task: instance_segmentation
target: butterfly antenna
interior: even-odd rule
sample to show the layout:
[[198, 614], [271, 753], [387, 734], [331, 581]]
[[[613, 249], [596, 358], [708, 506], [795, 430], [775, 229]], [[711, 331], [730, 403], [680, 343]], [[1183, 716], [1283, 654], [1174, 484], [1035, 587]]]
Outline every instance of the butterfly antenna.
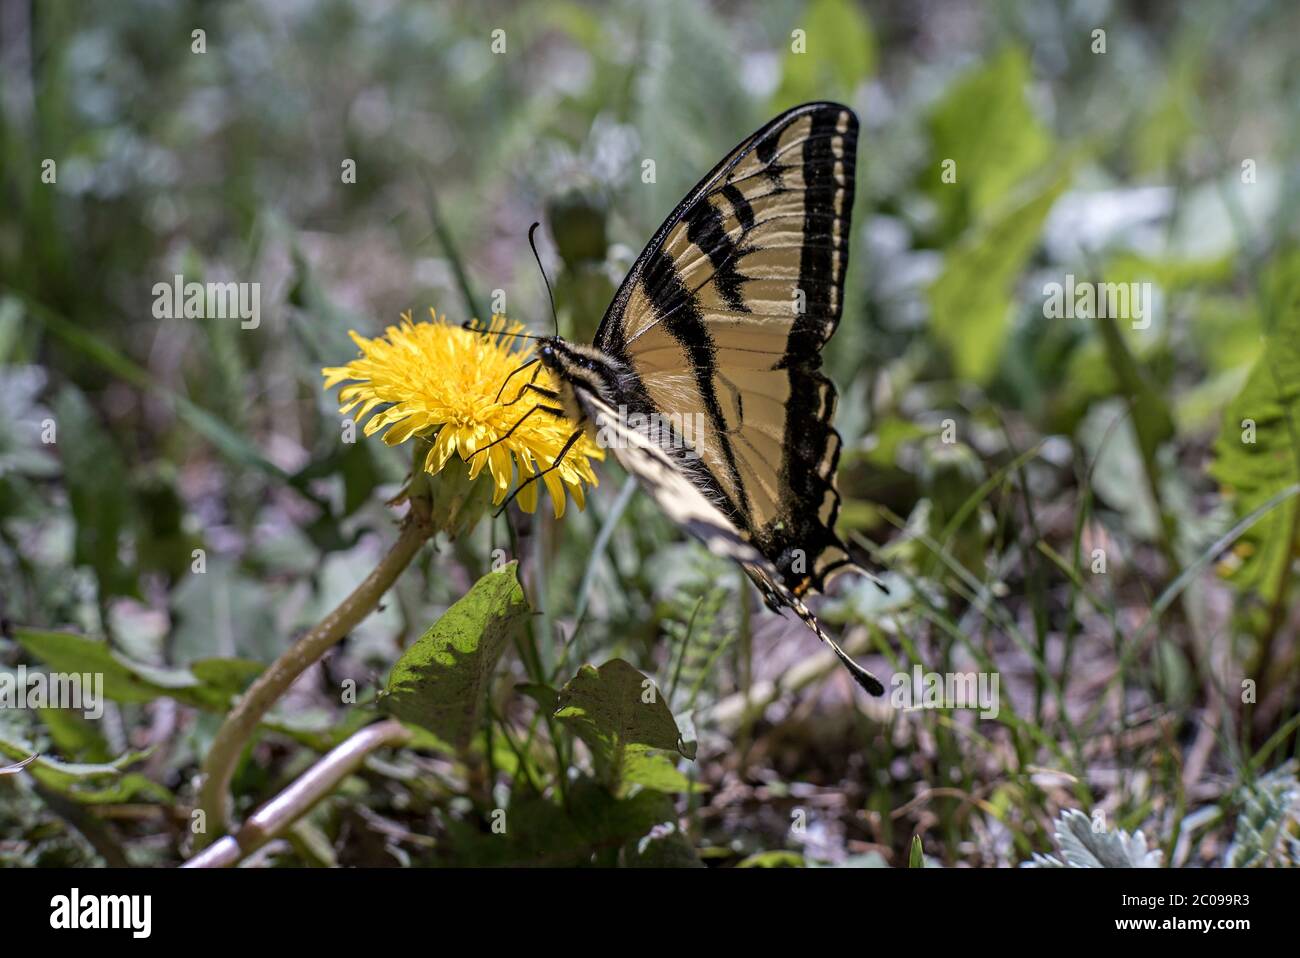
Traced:
[[548, 338], [525, 333], [502, 330], [494, 332], [488, 327], [477, 323], [473, 320], [468, 320], [461, 323], [461, 328], [471, 332], [474, 332], [486, 336], [499, 336], [538, 340]]
[[534, 222], [530, 227], [528, 233], [528, 240], [546, 287], [553, 317], [555, 332], [555, 336], [559, 337], [558, 317], [552, 290], [535, 243], [535, 233], [541, 222]]

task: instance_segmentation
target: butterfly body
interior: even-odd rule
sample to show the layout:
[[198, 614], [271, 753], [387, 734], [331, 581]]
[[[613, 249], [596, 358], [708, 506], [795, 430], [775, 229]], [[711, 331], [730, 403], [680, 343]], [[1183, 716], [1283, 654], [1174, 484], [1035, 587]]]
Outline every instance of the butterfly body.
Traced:
[[858, 122], [847, 106], [817, 102], [788, 110], [740, 143], [688, 194], [658, 230], [620, 288], [589, 347], [552, 337], [541, 340], [538, 356], [561, 386], [551, 397], [634, 475], [666, 514], [716, 553], [739, 562], [773, 610], [792, 609], [829, 644], [862, 686], [878, 696], [883, 690], [878, 680], [852, 661], [824, 631], [802, 600], [838, 573], [858, 566], [833, 530], [840, 503], [834, 480], [841, 440], [831, 424], [837, 398], [833, 385], [820, 371], [822, 349], [842, 312]]

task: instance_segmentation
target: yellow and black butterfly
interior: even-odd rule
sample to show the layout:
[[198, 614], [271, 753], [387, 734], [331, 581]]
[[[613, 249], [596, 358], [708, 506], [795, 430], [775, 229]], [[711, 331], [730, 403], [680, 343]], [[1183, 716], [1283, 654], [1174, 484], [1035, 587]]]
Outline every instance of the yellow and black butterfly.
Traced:
[[802, 599], [811, 591], [821, 591], [833, 575], [858, 565], [833, 530], [841, 502], [834, 482], [841, 441], [831, 423], [837, 396], [833, 385], [820, 371], [820, 352], [840, 320], [848, 255], [858, 126], [854, 112], [838, 103], [817, 102], [789, 109], [743, 140], [674, 209], [636, 261], [606, 312], [590, 346], [542, 337], [536, 360], [554, 373], [561, 388], [549, 391], [533, 382], [525, 386], [560, 404], [535, 406], [580, 424], [551, 469], [585, 430], [592, 430], [667, 514], [715, 553], [738, 561], [774, 611], [791, 608], [837, 655], [860, 685], [875, 696], [884, 692], [879, 680], [852, 660], [822, 628]]

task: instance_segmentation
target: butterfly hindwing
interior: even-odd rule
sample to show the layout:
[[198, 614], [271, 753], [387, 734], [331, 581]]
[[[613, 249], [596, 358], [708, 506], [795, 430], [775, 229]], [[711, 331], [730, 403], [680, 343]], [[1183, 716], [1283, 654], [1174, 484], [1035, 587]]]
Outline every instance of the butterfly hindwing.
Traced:
[[604, 432], [624, 466], [636, 477], [666, 515], [702, 542], [714, 554], [737, 561], [758, 587], [768, 605], [775, 610], [790, 608], [826, 643], [859, 684], [873, 695], [883, 695], [883, 686], [875, 676], [852, 660], [832, 637], [825, 632], [800, 597], [790, 591], [781, 574], [771, 561], [731, 523], [727, 521], [707, 492], [683, 465], [686, 461], [678, 448], [665, 449], [659, 438], [629, 427], [625, 419], [592, 391], [580, 390], [577, 395], [583, 414], [599, 432]]
[[833, 530], [840, 503], [833, 481], [841, 442], [831, 425], [836, 399], [834, 387], [820, 371], [820, 350], [837, 325], [841, 313], [854, 185], [857, 121], [848, 107], [818, 102], [788, 111], [745, 140], [696, 186], [664, 223], [630, 272], [598, 330], [594, 345], [632, 371], [627, 386], [629, 410], [646, 414], [670, 412], [692, 426], [686, 439], [699, 458], [684, 467], [730, 524], [776, 568], [779, 591], [751, 572], [771, 605], [791, 605], [780, 594], [822, 589], [828, 576], [852, 562]]

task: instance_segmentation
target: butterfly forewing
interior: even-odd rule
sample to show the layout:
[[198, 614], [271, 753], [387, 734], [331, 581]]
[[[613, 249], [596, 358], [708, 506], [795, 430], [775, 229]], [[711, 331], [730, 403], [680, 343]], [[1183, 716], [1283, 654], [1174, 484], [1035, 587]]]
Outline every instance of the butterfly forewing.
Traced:
[[823, 587], [826, 577], [850, 561], [833, 528], [840, 504], [833, 482], [840, 441], [830, 424], [835, 405], [834, 386], [819, 372], [820, 350], [840, 319], [853, 196], [857, 122], [850, 109], [820, 102], [790, 110], [747, 139], [706, 176], [669, 217], [631, 271], [597, 333], [595, 346], [630, 368], [629, 409], [646, 414], [671, 410], [695, 427], [686, 439], [700, 458], [691, 480], [703, 484], [720, 511], [779, 571], [780, 580], [795, 594]]

